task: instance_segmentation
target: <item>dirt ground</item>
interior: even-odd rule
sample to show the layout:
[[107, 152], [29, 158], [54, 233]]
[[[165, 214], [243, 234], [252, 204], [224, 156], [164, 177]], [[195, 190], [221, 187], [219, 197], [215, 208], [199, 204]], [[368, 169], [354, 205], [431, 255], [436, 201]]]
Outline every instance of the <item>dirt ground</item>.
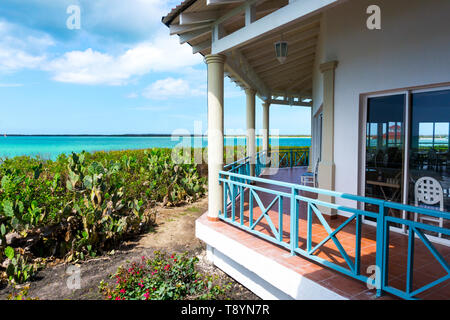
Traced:
[[[206, 197], [193, 204], [172, 208], [159, 208], [155, 227], [148, 233], [135, 240], [126, 242], [108, 255], [88, 260], [79, 264], [81, 271], [81, 288], [77, 290], [68, 289], [67, 281], [70, 276], [66, 271], [69, 265], [61, 264], [46, 268], [40, 271], [30, 284], [29, 297], [35, 297], [41, 300], [64, 300], [69, 299], [82, 300], [103, 299], [98, 290], [98, 286], [101, 280], [108, 281], [109, 275], [114, 274], [118, 267], [130, 261], [137, 261], [143, 256], [152, 257], [155, 250], [177, 253], [187, 252], [200, 258], [198, 268], [203, 272], [214, 275], [218, 275], [221, 283], [232, 283], [232, 288], [230, 294], [231, 299], [253, 300], [259, 298], [217, 268], [206, 262], [205, 258], [205, 245], [195, 237], [195, 220], [207, 210], [207, 199]], [[11, 292], [11, 288], [2, 288], [0, 292], [0, 299], [6, 299], [7, 295]]]

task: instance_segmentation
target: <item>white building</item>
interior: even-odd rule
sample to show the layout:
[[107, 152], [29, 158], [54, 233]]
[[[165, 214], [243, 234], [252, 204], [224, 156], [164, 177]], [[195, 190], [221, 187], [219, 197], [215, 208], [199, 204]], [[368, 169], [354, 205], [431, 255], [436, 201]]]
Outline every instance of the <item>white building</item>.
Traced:
[[[372, 297], [374, 292], [365, 287], [349, 293], [352, 281], [364, 283], [370, 274], [360, 268], [370, 266], [365, 260], [374, 255], [373, 263], [380, 267], [378, 295], [384, 292], [404, 298], [450, 298], [449, 262], [450, 174], [449, 162], [450, 100], [450, 2], [445, 0], [346, 0], [185, 0], [162, 19], [173, 35], [178, 34], [181, 43], [189, 42], [194, 52], [203, 54], [208, 67], [209, 193], [208, 221], [203, 217], [197, 223], [197, 235], [206, 242], [215, 263], [262, 297], [310, 299], [357, 298]], [[289, 168], [282, 174], [268, 178], [296, 184], [283, 185], [253, 177], [261, 168], [249, 165], [247, 171], [238, 171], [237, 165], [246, 164], [245, 160], [223, 171], [223, 76], [227, 76], [247, 91], [247, 111], [248, 153], [251, 159], [255, 157], [255, 95], [263, 101], [263, 127], [265, 134], [262, 157], [270, 154], [268, 142], [270, 104], [309, 105], [312, 109], [312, 142], [308, 171], [317, 172], [318, 189], [306, 189], [299, 185], [303, 168]], [[324, 245], [332, 243], [341, 260], [328, 259], [329, 255], [314, 251], [314, 245], [322, 245], [321, 239], [311, 238], [315, 227], [323, 228]], [[261, 252], [242, 241], [246, 237], [229, 224], [274, 243], [272, 248], [279, 254], [267, 254], [267, 244], [260, 242]], [[339, 275], [316, 277], [295, 267], [294, 261], [313, 269], [318, 267], [345, 273], [356, 280], [349, 280]], [[395, 256], [404, 256], [405, 271], [393, 275]], [[285, 240], [279, 226], [280, 217], [285, 215], [289, 231]], [[339, 230], [347, 217], [351, 217], [352, 231]], [[309, 199], [283, 193], [282, 188], [288, 188]], [[276, 250], [283, 247], [292, 251], [289, 259]], [[386, 252], [389, 238], [399, 242]], [[356, 241], [354, 246], [344, 244], [345, 236]], [[270, 220], [258, 233], [256, 224]], [[249, 176], [249, 180], [239, 180], [238, 172]], [[278, 44], [280, 58], [286, 58], [283, 64], [275, 55]], [[271, 153], [277, 157], [284, 155], [281, 149]], [[439, 272], [427, 271], [426, 267], [439, 268]], [[287, 43], [287, 57], [282, 51]], [[325, 219], [313, 220], [314, 215]], [[349, 271], [340, 270], [345, 264]], [[258, 221], [254, 226], [247, 221]], [[296, 217], [292, 208], [298, 208]], [[345, 288], [339, 286], [350, 281]]]

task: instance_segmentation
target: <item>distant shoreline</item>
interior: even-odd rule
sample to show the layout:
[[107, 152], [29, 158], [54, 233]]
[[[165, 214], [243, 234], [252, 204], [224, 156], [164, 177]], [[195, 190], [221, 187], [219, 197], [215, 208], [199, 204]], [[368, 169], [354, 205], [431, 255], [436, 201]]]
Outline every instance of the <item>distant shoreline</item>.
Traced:
[[[67, 154], [84, 151], [90, 152], [97, 151], [150, 149], [155, 148], [198, 147], [207, 148], [209, 137], [201, 135], [184, 135], [174, 136], [166, 134], [162, 135], [153, 134], [139, 135], [134, 135], [14, 135], [6, 136], [0, 135], [0, 157], [10, 157], [26, 155], [30, 156], [37, 155], [47, 159], [55, 159], [61, 154]], [[273, 145], [288, 146], [309, 146], [311, 143], [311, 138], [306, 136], [297, 136], [288, 135], [284, 136], [271, 136], [270, 140]], [[246, 136], [242, 135], [231, 135], [224, 137], [223, 142], [224, 146], [242, 146], [246, 145]], [[256, 142], [259, 147], [262, 143], [262, 136], [256, 136]]]
[[[182, 134], [173, 135], [169, 134], [116, 134], [112, 135], [98, 134], [34, 134], [30, 135], [22, 134], [7, 134], [6, 137], [187, 137], [207, 137], [207, 135]], [[277, 137], [288, 138], [311, 138], [311, 135], [291, 135], [280, 135]], [[245, 137], [245, 135], [225, 135], [225, 137]], [[5, 137], [4, 135], [0, 135], [0, 137]], [[257, 135], [257, 137], [261, 137], [261, 135]], [[269, 137], [274, 137], [273, 135]]]

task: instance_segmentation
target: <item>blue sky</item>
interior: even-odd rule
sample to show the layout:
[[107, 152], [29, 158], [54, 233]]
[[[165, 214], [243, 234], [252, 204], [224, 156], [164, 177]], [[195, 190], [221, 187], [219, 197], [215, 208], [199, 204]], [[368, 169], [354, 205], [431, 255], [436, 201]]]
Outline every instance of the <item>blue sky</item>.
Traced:
[[[200, 54], [193, 55], [189, 45], [179, 45], [178, 36], [169, 36], [168, 28], [161, 23], [161, 17], [182, 0], [163, 0], [2, 0], [0, 4], [0, 133], [13, 134], [100, 134], [153, 133], [194, 132], [195, 125], [204, 133], [207, 129], [206, 67]], [[310, 109], [306, 108], [273, 105], [271, 109], [271, 129], [278, 129], [280, 134], [310, 134]], [[225, 90], [225, 133], [238, 133], [245, 128], [245, 93], [226, 79]], [[81, 8], [81, 28], [70, 30], [65, 24], [70, 15], [66, 11], [71, 4]], [[257, 99], [256, 120], [257, 129], [261, 127], [261, 101]]]

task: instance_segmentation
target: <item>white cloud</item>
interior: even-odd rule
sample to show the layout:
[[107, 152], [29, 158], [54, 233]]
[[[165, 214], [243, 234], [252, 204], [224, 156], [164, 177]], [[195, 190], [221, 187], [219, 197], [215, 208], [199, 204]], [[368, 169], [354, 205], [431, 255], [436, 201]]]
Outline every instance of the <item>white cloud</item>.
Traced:
[[143, 96], [150, 99], [159, 99], [159, 100], [178, 97], [179, 98], [205, 95], [206, 89], [201, 86], [193, 88], [191, 85], [191, 82], [181, 78], [176, 79], [169, 77], [169, 78], [158, 80], [147, 87], [143, 92]]
[[84, 51], [73, 51], [65, 53], [62, 57], [50, 61], [42, 68], [52, 73], [54, 81], [82, 84], [91, 84], [122, 85], [128, 83], [132, 77], [141, 76], [150, 72], [156, 72], [179, 71], [184, 68], [194, 66], [202, 61], [201, 57], [192, 55], [191, 51], [189, 46], [180, 46], [176, 39], [165, 37], [158, 37], [152, 42], [142, 43], [117, 56], [112, 55], [95, 51], [90, 48]]
[[[111, 20], [110, 24], [131, 24], [135, 30], [141, 30], [147, 34], [146, 39], [151, 39], [128, 45], [118, 42], [113, 46], [107, 46], [102, 49], [94, 45], [83, 49], [65, 49], [73, 46], [73, 42], [69, 45], [57, 42], [45, 32], [30, 29], [19, 24], [14, 24], [0, 19], [0, 73], [5, 73], [17, 72], [25, 69], [42, 70], [48, 72], [54, 81], [68, 83], [92, 85], [124, 85], [134, 81], [143, 75], [155, 72], [171, 72], [190, 77], [196, 77], [191, 71], [197, 69], [191, 68], [203, 62], [201, 55], [193, 55], [190, 46], [186, 44], [180, 45], [176, 36], [169, 37], [167, 28], [162, 25], [160, 21], [161, 14], [169, 11], [168, 2], [161, 0], [136, 0], [131, 4], [117, 0], [106, 1], [101, 0], [93, 2], [79, 1], [85, 9], [85, 15], [94, 16], [104, 14], [103, 20], [107, 18]], [[143, 21], [150, 15], [157, 22], [159, 27], [149, 28]], [[104, 32], [93, 27], [85, 26], [88, 33]], [[114, 32], [107, 31], [104, 35], [115, 41]], [[44, 0], [43, 5], [53, 8], [50, 1]], [[48, 51], [53, 45], [55, 50]], [[31, 1], [37, 5], [36, 0]], [[98, 29], [102, 28], [99, 24]]]
[[171, 7], [179, 4], [179, 0], [172, 1], [168, 0], [134, 0], [130, 1], [116, 0], [83, 0], [79, 2], [82, 10], [85, 14], [84, 18], [86, 29], [95, 34], [100, 34], [118, 39], [125, 42], [148, 39], [155, 27], [162, 27], [161, 17], [169, 12]]
[[4, 21], [0, 21], [0, 72], [10, 73], [22, 69], [37, 69], [46, 58], [45, 51], [48, 47], [55, 45], [53, 41], [48, 35], [37, 33], [29, 34], [30, 30], [24, 30], [19, 26]]
[[27, 27], [49, 33], [57, 39], [68, 40], [73, 39], [74, 33], [65, 26], [68, 15], [65, 10], [71, 5], [79, 5], [81, 10], [81, 29], [92, 36], [99, 37], [103, 40], [113, 39], [114, 41], [128, 44], [141, 42], [150, 39], [153, 35], [155, 28], [162, 27], [161, 17], [169, 12], [171, 8], [179, 4], [180, 0], [63, 0], [0, 0], [0, 16], [8, 20]]
[[33, 69], [37, 67], [45, 60], [45, 56], [33, 56], [23, 51], [9, 48], [0, 48], [0, 71], [9, 72], [17, 71], [17, 70], [26, 68]]
[[[207, 90], [206, 75], [206, 71], [192, 68], [185, 68], [181, 75], [184, 77], [178, 78], [168, 77], [168, 78], [157, 80], [144, 89], [142, 95], [148, 99], [159, 100], [163, 100], [171, 98], [176, 98], [193, 97], [206, 96]], [[226, 80], [224, 90], [224, 98], [228, 99], [233, 98], [240, 98], [245, 97], [244, 91], [229, 81]]]

